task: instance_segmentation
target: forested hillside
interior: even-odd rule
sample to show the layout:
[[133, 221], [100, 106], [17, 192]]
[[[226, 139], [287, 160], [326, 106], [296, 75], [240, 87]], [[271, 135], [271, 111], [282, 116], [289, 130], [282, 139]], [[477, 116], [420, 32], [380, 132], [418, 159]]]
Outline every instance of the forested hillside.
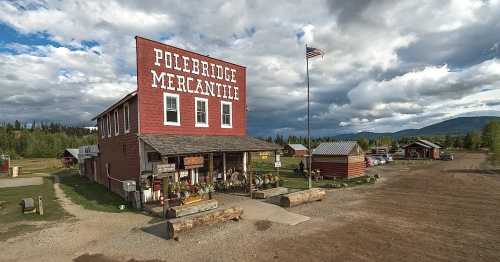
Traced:
[[0, 154], [9, 154], [11, 158], [26, 157], [56, 157], [66, 148], [76, 148], [81, 145], [92, 144], [96, 144], [96, 133], [86, 128], [76, 127], [70, 127], [59, 124], [52, 123], [48, 124], [42, 124], [32, 123], [29, 127], [16, 121], [14, 124], [8, 123], [4, 123], [0, 124]]

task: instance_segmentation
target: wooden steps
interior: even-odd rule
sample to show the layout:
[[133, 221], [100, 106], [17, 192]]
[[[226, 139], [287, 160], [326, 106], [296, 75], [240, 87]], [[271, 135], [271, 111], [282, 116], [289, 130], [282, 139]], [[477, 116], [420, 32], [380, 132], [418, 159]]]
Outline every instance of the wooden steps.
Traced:
[[252, 198], [263, 199], [264, 199], [275, 196], [286, 194], [288, 193], [288, 188], [280, 187], [276, 187], [278, 188], [272, 188], [263, 190], [253, 191], [252, 194]]

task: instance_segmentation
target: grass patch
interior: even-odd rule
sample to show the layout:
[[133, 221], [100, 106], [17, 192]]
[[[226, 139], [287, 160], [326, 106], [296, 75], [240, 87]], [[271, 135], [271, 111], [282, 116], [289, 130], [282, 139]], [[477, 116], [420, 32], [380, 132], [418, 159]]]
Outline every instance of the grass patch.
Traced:
[[78, 204], [87, 209], [106, 212], [112, 212], [116, 213], [125, 211], [119, 210], [118, 206], [122, 204], [126, 205], [127, 203], [119, 196], [111, 192], [104, 186], [94, 182], [84, 177], [78, 175], [76, 171], [72, 170], [64, 170], [55, 175], [59, 175], [60, 186], [68, 197], [76, 204]]
[[[10, 166], [22, 166], [22, 173], [20, 177], [27, 177], [46, 176], [50, 176], [51, 173], [53, 173], [62, 168], [62, 164], [59, 159], [51, 158], [28, 158], [24, 159], [11, 160]], [[0, 174], [0, 178], [9, 178], [7, 173]]]
[[[298, 167], [300, 162], [304, 158], [296, 157], [285, 157], [281, 156], [282, 167], [279, 172], [282, 182], [281, 186], [294, 189], [308, 189], [308, 178], [304, 176], [296, 175], [293, 170]], [[276, 169], [274, 167], [274, 156], [267, 159], [262, 159], [254, 157], [250, 163], [251, 170], [260, 173], [276, 172]], [[323, 187], [329, 184], [333, 183], [333, 180], [325, 179], [317, 182], [313, 180], [311, 185], [314, 187]], [[358, 185], [356, 179], [337, 179], [336, 182], [341, 183], [347, 183], [353, 186]], [[348, 182], [352, 180], [353, 182]]]
[[[53, 187], [54, 179], [53, 177], [43, 177], [44, 183], [40, 185], [27, 186], [10, 188], [4, 188], [0, 189], [0, 199], [1, 203], [0, 214], [0, 224], [16, 222], [29, 221], [52, 221], [61, 219], [68, 215], [61, 206], [57, 200]], [[23, 214], [20, 203], [21, 199], [31, 197], [37, 201], [38, 196], [42, 196], [44, 203], [44, 215], [42, 216], [35, 214]]]

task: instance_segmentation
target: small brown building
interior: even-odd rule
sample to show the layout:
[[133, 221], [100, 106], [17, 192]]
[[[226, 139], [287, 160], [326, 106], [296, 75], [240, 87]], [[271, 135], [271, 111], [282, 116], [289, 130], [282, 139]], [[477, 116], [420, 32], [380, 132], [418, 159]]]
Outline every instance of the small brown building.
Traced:
[[405, 153], [405, 158], [408, 159], [439, 159], [440, 157], [440, 151], [441, 147], [431, 142], [426, 140], [420, 139], [404, 147]]
[[312, 153], [312, 170], [319, 170], [324, 177], [344, 177], [344, 178], [360, 176], [364, 175], [365, 169], [365, 162], [364, 158], [365, 154], [356, 141], [342, 141], [336, 142], [321, 143]]
[[307, 155], [308, 150], [307, 149], [304, 145], [300, 144], [286, 144], [284, 150], [284, 155], [287, 156], [303, 157], [306, 155]]
[[79, 163], [78, 154], [79, 150], [77, 149], [67, 148], [69, 149], [65, 149], [61, 156], [61, 160], [64, 167], [70, 167], [75, 165]]

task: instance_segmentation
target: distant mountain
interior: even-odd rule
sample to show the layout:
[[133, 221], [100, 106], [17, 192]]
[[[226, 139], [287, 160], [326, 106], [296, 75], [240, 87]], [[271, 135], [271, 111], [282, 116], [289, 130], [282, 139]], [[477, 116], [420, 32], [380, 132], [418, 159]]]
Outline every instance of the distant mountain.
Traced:
[[362, 132], [354, 134], [343, 134], [334, 136], [335, 139], [340, 140], [355, 140], [363, 137], [369, 139], [386, 136], [397, 138], [401, 137], [418, 136], [443, 135], [464, 135], [468, 132], [473, 131], [479, 131], [489, 122], [493, 120], [500, 121], [500, 117], [488, 116], [480, 116], [478, 117], [461, 117], [448, 120], [418, 129], [407, 129], [391, 133]]

